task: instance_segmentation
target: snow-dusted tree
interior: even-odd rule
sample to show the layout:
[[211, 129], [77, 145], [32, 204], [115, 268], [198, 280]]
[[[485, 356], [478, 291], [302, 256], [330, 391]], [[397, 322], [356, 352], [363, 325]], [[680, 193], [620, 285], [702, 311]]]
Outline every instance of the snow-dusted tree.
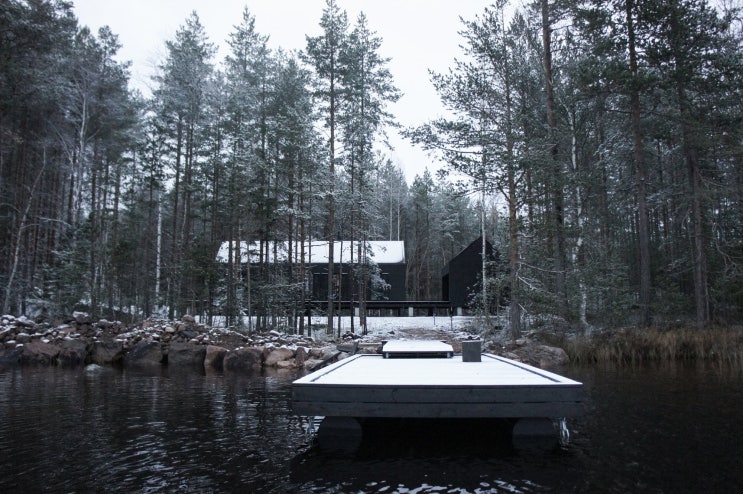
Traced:
[[[248, 329], [252, 331], [253, 316], [261, 301], [253, 301], [254, 285], [260, 284], [260, 280], [253, 280], [251, 270], [242, 270], [241, 261], [248, 258], [247, 252], [241, 252], [241, 244], [237, 240], [251, 241], [260, 240], [265, 247], [265, 238], [259, 233], [267, 231], [267, 212], [272, 209], [266, 202], [266, 183], [267, 169], [265, 156], [266, 152], [266, 120], [269, 72], [272, 65], [270, 52], [266, 45], [268, 38], [255, 30], [255, 18], [245, 7], [240, 24], [236, 25], [228, 40], [230, 51], [225, 60], [226, 98], [225, 130], [227, 142], [226, 157], [226, 190], [224, 196], [225, 210], [230, 212], [223, 220], [224, 239], [232, 241], [229, 259], [233, 260], [227, 268], [226, 316], [231, 320], [244, 312], [250, 313]], [[257, 273], [261, 279], [266, 270], [264, 252], [261, 248], [259, 262], [261, 268]]]
[[[371, 217], [374, 209], [371, 204], [373, 184], [369, 182], [380, 162], [374, 151], [374, 145], [384, 134], [385, 127], [394, 126], [393, 117], [386, 110], [387, 105], [398, 100], [401, 95], [393, 83], [392, 76], [387, 67], [389, 60], [382, 57], [379, 53], [382, 41], [368, 26], [366, 16], [361, 12], [348, 39], [346, 50], [342, 53], [341, 62], [345, 69], [342, 75], [344, 91], [342, 105], [344, 110], [338, 118], [343, 130], [344, 160], [350, 180], [351, 211], [350, 226], [351, 231], [350, 238], [355, 244], [351, 246], [351, 263], [359, 266], [357, 274], [357, 293], [359, 304], [361, 326], [366, 334], [366, 301], [368, 297], [367, 289], [370, 279], [367, 241], [370, 236]], [[353, 294], [348, 298], [353, 301]]]
[[166, 42], [167, 57], [160, 67], [161, 73], [154, 78], [157, 85], [154, 94], [162, 120], [167, 126], [170, 142], [170, 154], [167, 158], [171, 164], [173, 174], [172, 207], [170, 222], [170, 248], [166, 272], [168, 316], [173, 316], [184, 311], [189, 287], [183, 285], [183, 260], [191, 245], [194, 213], [192, 209], [194, 176], [200, 154], [202, 142], [200, 133], [205, 123], [206, 94], [213, 71], [212, 59], [215, 49], [209, 41], [197, 14], [193, 12], [176, 33], [174, 39]]
[[346, 69], [343, 65], [343, 54], [346, 49], [348, 33], [348, 21], [346, 12], [340, 9], [336, 0], [327, 0], [320, 22], [324, 34], [314, 37], [307, 36], [306, 59], [315, 70], [318, 85], [316, 94], [323, 107], [321, 111], [329, 132], [328, 141], [329, 152], [328, 157], [327, 204], [327, 216], [326, 236], [328, 243], [328, 284], [327, 325], [329, 334], [333, 334], [334, 295], [333, 291], [335, 271], [334, 260], [334, 253], [336, 202], [336, 146], [338, 138], [338, 114], [343, 91], [342, 80]]

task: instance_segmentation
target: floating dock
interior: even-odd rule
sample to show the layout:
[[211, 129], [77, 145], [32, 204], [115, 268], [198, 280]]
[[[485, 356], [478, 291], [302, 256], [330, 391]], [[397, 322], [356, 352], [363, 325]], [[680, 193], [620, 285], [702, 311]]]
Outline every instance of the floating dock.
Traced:
[[486, 353], [473, 360], [454, 354], [450, 345], [433, 341], [413, 341], [397, 340], [384, 344], [381, 355], [361, 354], [352, 356], [294, 381], [292, 385], [292, 401], [294, 413], [302, 416], [347, 417], [359, 419], [368, 418], [438, 418], [447, 419], [470, 418], [537, 418], [560, 419], [582, 415], [582, 383], [518, 362]]

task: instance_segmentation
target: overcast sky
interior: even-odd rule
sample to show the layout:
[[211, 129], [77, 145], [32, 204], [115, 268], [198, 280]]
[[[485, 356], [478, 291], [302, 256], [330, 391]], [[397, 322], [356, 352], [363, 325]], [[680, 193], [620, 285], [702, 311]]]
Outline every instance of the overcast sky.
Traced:
[[[321, 34], [319, 23], [326, 0], [73, 0], [78, 21], [95, 31], [104, 24], [110, 26], [121, 42], [120, 59], [131, 61], [132, 84], [146, 93], [151, 84], [150, 77], [166, 54], [164, 42], [173, 39], [176, 31], [185, 21], [192, 11], [196, 11], [210, 39], [219, 49], [216, 61], [221, 61], [227, 53], [226, 41], [236, 25], [241, 21], [243, 8], [247, 6], [256, 19], [256, 31], [269, 37], [269, 47], [300, 51], [306, 47], [306, 35], [316, 36]], [[459, 31], [462, 27], [460, 17], [471, 20], [493, 2], [484, 0], [338, 0], [339, 6], [348, 13], [351, 28], [361, 10], [366, 14], [369, 28], [382, 39], [381, 55], [391, 58], [389, 67], [397, 86], [405, 95], [389, 109], [403, 126], [419, 125], [442, 114], [442, 108], [429, 80], [428, 69], [443, 73], [461, 53]], [[431, 158], [392, 131], [389, 139], [396, 150], [388, 154], [403, 170], [409, 182], [427, 167], [432, 171], [439, 167]]]

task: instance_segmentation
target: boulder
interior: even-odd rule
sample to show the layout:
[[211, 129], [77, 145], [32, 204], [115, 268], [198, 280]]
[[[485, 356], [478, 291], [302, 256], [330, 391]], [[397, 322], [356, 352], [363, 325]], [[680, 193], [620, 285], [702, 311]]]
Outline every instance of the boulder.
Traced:
[[296, 364], [298, 367], [302, 367], [307, 359], [308, 354], [306, 349], [307, 348], [299, 346], [301, 347], [297, 347], [297, 349], [295, 353], [295, 360]]
[[196, 345], [188, 343], [174, 342], [169, 346], [167, 361], [169, 367], [184, 367], [203, 368], [206, 352], [206, 348], [201, 345]]
[[115, 340], [109, 339], [95, 341], [92, 346], [91, 357], [92, 363], [100, 365], [108, 365], [117, 363], [121, 361], [123, 357], [123, 342]]
[[22, 315], [14, 321], [17, 328], [35, 328], [36, 325], [33, 321]]
[[307, 360], [306, 360], [304, 364], [304, 368], [308, 371], [313, 371], [320, 368], [324, 366], [325, 362], [323, 360], [311, 358]]
[[23, 352], [23, 346], [17, 346], [13, 348], [0, 349], [0, 368], [5, 367], [17, 366], [21, 363], [21, 359]]
[[225, 348], [213, 345], [207, 345], [206, 350], [204, 361], [204, 368], [207, 370], [216, 370], [220, 371], [224, 368], [223, 364], [224, 362], [224, 358], [227, 352]]
[[535, 356], [541, 368], [548, 368], [561, 366], [565, 365], [569, 362], [569, 358], [564, 349], [545, 345], [538, 345], [535, 350]]
[[88, 355], [86, 343], [82, 340], [64, 339], [61, 344], [59, 354], [57, 358], [57, 363], [62, 366], [67, 366], [71, 367], [75, 366], [84, 365]]
[[129, 350], [124, 356], [124, 365], [127, 367], [158, 367], [162, 365], [163, 357], [160, 342], [143, 340], [138, 343]]
[[513, 355], [518, 360], [540, 368], [552, 368], [562, 366], [568, 363], [569, 359], [568, 355], [562, 348], [539, 344], [531, 342], [526, 342], [519, 345], [511, 350], [510, 354], [505, 354], [509, 358], [514, 358], [508, 355]]
[[247, 348], [242, 348], [226, 353], [223, 360], [223, 367], [225, 372], [248, 372], [258, 370], [260, 370], [262, 363], [262, 351], [260, 348], [251, 347]]
[[60, 348], [52, 344], [39, 341], [32, 341], [23, 345], [23, 351], [21, 357], [21, 363], [31, 365], [50, 365], [57, 362], [56, 360], [60, 352]]
[[264, 365], [268, 367], [276, 366], [280, 362], [285, 361], [294, 358], [294, 352], [292, 349], [284, 347], [279, 347], [271, 350], [266, 357]]
[[73, 312], [73, 315], [72, 315], [74, 319], [77, 324], [88, 324], [92, 322], [92, 321], [88, 313], [82, 312]]
[[299, 367], [299, 366], [294, 358], [290, 358], [292, 359], [284, 360], [277, 362], [275, 366], [280, 369], [294, 369]]

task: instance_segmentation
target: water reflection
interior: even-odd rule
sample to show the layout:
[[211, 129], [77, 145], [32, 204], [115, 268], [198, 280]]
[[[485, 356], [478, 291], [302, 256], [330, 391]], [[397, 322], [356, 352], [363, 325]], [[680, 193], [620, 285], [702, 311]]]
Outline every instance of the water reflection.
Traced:
[[669, 366], [628, 369], [568, 369], [567, 376], [585, 382], [586, 416], [569, 421], [572, 442], [565, 448], [514, 448], [496, 423], [478, 423], [463, 427], [447, 423], [402, 422], [393, 427], [371, 422], [361, 448], [354, 455], [324, 452], [305, 432], [308, 425], [290, 413], [290, 383], [296, 376], [290, 372], [244, 376], [203, 375], [196, 372], [134, 372], [100, 368], [89, 371], [38, 368], [0, 371], [0, 492], [387, 492], [743, 492], [743, 475], [740, 468], [743, 438], [739, 425], [743, 416], [743, 375], [709, 367]]

